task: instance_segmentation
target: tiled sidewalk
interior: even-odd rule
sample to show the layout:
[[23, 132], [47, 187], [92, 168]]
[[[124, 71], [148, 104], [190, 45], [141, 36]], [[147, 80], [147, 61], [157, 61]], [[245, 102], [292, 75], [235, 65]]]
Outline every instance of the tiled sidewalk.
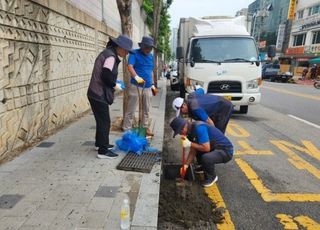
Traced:
[[[159, 162], [155, 164], [150, 174], [116, 170], [116, 166], [125, 155], [122, 151], [117, 159], [97, 159], [93, 146], [95, 121], [91, 113], [42, 142], [51, 146], [35, 147], [25, 152], [12, 161], [0, 166], [0, 229], [17, 229], [21, 230], [38, 229], [57, 229], [61, 230], [80, 229], [102, 229], [107, 230], [120, 229], [120, 207], [125, 196], [129, 196], [130, 200], [132, 229], [157, 229], [157, 223], [160, 176], [161, 167]], [[160, 92], [152, 101], [151, 116], [153, 120], [151, 127], [155, 135], [151, 143], [152, 147], [162, 150], [166, 87], [165, 79], [159, 81]], [[115, 104], [110, 107], [112, 120], [122, 115], [122, 98], [117, 96]], [[123, 133], [111, 132], [111, 143], [120, 138]]]

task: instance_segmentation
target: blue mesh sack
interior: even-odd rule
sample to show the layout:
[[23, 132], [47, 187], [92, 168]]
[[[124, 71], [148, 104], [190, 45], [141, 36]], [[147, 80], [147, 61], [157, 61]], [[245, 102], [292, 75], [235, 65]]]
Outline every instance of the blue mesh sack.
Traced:
[[141, 155], [144, 150], [147, 149], [148, 145], [149, 145], [147, 139], [144, 137], [139, 136], [136, 132], [128, 131], [123, 134], [122, 139], [116, 141], [116, 144], [119, 149], [126, 152], [133, 152], [139, 155]]

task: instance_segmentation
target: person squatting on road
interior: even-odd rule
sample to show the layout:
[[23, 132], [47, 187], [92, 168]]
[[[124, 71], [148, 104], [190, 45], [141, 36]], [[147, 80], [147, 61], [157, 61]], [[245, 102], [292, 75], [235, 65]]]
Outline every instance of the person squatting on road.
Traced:
[[190, 148], [190, 149], [185, 165], [183, 165], [180, 171], [186, 171], [189, 166], [193, 161], [195, 156], [196, 156], [198, 163], [202, 166], [196, 170], [199, 174], [203, 170], [205, 179], [202, 183], [203, 187], [208, 187], [214, 184], [218, 179], [218, 177], [215, 172], [215, 164], [226, 163], [232, 159], [234, 150], [232, 144], [226, 136], [217, 128], [204, 122], [200, 121], [189, 122], [181, 117], [175, 117], [170, 124], [170, 125], [174, 132], [173, 138], [178, 134], [182, 135], [181, 136], [182, 146], [185, 148]]
[[174, 99], [172, 105], [173, 109], [177, 112], [176, 113], [177, 118], [180, 114], [187, 115], [193, 119], [202, 121], [214, 126], [219, 129], [223, 133], [225, 133], [226, 128], [232, 114], [233, 110], [233, 106], [231, 102], [224, 98], [219, 96], [207, 94], [199, 94], [193, 93], [188, 95], [188, 98], [185, 100], [180, 97]]
[[109, 105], [113, 104], [115, 90], [123, 90], [125, 87], [123, 81], [117, 80], [118, 72], [118, 66], [121, 61], [120, 61], [119, 57], [123, 58], [131, 51], [133, 42], [130, 38], [125, 35], [120, 35], [115, 39], [111, 37], [105, 49], [98, 55], [95, 61], [87, 94], [96, 123], [96, 128], [95, 145], [98, 152], [97, 157], [102, 159], [105, 158], [114, 158], [118, 156], [117, 154], [111, 151], [113, 145], [110, 145], [109, 141], [110, 123]]
[[[137, 105], [139, 101], [139, 95], [143, 94], [142, 109], [143, 109], [142, 118], [142, 127], [147, 128], [146, 133], [147, 136], [153, 136], [153, 134], [148, 127], [150, 107], [152, 94], [152, 91], [156, 92], [156, 89], [154, 85], [154, 81], [153, 70], [154, 66], [153, 61], [153, 56], [151, 52], [154, 47], [154, 41], [152, 37], [144, 36], [141, 42], [138, 44], [140, 48], [133, 51], [133, 53], [129, 55], [128, 64], [128, 69], [131, 75], [131, 79], [128, 91], [129, 96], [128, 99], [128, 105], [123, 122], [122, 128], [124, 131], [132, 129], [133, 120]], [[138, 94], [138, 90], [141, 92]]]

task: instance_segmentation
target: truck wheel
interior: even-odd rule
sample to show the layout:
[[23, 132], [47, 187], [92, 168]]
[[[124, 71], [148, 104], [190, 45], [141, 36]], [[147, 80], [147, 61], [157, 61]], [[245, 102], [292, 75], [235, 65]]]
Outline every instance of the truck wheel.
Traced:
[[270, 77], [270, 82], [275, 82], [275, 78], [274, 77]]
[[247, 114], [248, 110], [248, 106], [240, 106], [240, 114]]
[[181, 81], [179, 85], [180, 91], [180, 96], [181, 98], [185, 98], [185, 89], [183, 81], [182, 83]]

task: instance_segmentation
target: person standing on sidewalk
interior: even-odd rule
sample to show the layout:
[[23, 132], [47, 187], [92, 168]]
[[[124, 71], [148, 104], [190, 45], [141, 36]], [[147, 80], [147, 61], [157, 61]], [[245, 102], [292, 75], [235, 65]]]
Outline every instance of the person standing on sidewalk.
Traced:
[[131, 51], [133, 42], [130, 38], [125, 35], [120, 35], [115, 39], [111, 37], [105, 49], [99, 54], [95, 61], [91, 78], [87, 94], [96, 122], [96, 128], [95, 145], [98, 150], [98, 154], [97, 157], [101, 159], [108, 158], [116, 158], [118, 155], [110, 150], [114, 147], [109, 142], [110, 122], [109, 105], [113, 104], [115, 90], [122, 90], [124, 86], [123, 82], [117, 80], [118, 72], [118, 66], [121, 61], [120, 61], [119, 57], [123, 58]]
[[180, 114], [187, 115], [193, 119], [202, 121], [214, 126], [219, 129], [223, 133], [225, 133], [226, 128], [233, 111], [233, 106], [231, 102], [224, 98], [216, 95], [196, 93], [191, 93], [186, 100], [180, 97], [174, 99], [172, 106], [175, 111], [177, 118]]
[[181, 136], [182, 146], [185, 148], [190, 148], [190, 149], [185, 165], [182, 166], [180, 171], [186, 171], [189, 166], [193, 161], [195, 156], [197, 157], [197, 162], [202, 166], [198, 168], [197, 167], [196, 172], [204, 172], [205, 179], [202, 184], [205, 187], [209, 187], [215, 183], [219, 179], [215, 172], [215, 164], [226, 163], [232, 159], [234, 150], [231, 142], [220, 130], [213, 126], [201, 121], [196, 121], [191, 123], [184, 119], [180, 117], [176, 117], [171, 121], [170, 125], [174, 132], [173, 138], [178, 134], [182, 135]]
[[132, 128], [133, 120], [137, 105], [139, 101], [139, 95], [143, 95], [142, 108], [142, 127], [147, 128], [146, 133], [147, 136], [153, 136], [153, 134], [148, 127], [151, 98], [152, 96], [152, 91], [156, 92], [156, 89], [154, 85], [154, 81], [153, 70], [154, 66], [153, 61], [153, 56], [151, 52], [154, 47], [154, 39], [148, 36], [144, 36], [141, 42], [138, 44], [140, 48], [133, 51], [133, 53], [129, 55], [128, 64], [128, 69], [131, 75], [131, 79], [129, 89], [128, 105], [123, 122], [123, 126], [122, 127], [123, 131], [129, 130]]

